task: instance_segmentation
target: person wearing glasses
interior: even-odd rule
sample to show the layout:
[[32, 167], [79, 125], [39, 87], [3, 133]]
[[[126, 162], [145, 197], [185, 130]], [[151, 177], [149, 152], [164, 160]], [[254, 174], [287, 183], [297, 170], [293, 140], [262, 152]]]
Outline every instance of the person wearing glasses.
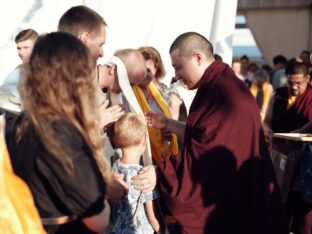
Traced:
[[310, 77], [308, 71], [308, 67], [304, 63], [300, 62], [292, 62], [287, 65], [285, 73], [287, 78], [287, 86], [281, 87], [277, 89], [271, 99], [270, 99], [264, 122], [264, 124], [267, 134], [270, 130], [273, 132], [281, 132], [285, 133], [293, 131], [302, 132], [306, 130], [300, 129], [312, 120], [312, 91], [310, 83]]
[[[278, 88], [275, 93], [275, 95], [271, 98], [264, 122], [264, 126], [267, 134], [271, 131], [277, 133], [287, 133], [291, 132], [304, 133], [311, 133], [312, 127], [312, 91], [308, 67], [303, 62], [294, 62], [287, 64], [285, 72], [287, 79], [287, 86]], [[293, 179], [290, 188], [290, 192], [288, 193], [285, 205], [287, 211], [289, 222], [293, 232], [296, 233], [311, 233], [312, 227], [312, 202], [302, 201], [301, 193], [298, 189], [300, 186], [296, 179]], [[292, 178], [301, 178], [302, 173], [299, 164], [295, 167], [299, 170], [295, 172]], [[294, 222], [290, 223], [291, 217], [294, 217]], [[298, 232], [295, 230], [302, 230]], [[300, 222], [296, 222], [297, 219]]]

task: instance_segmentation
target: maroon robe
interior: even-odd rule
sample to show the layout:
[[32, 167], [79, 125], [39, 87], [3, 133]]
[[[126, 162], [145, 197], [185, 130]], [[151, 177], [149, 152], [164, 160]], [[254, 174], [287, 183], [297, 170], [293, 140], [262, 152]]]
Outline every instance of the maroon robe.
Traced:
[[282, 201], [260, 123], [260, 113], [255, 101], [245, 84], [238, 79], [227, 65], [216, 60], [208, 67], [200, 81], [198, 90], [190, 109], [190, 113], [187, 120], [184, 143], [179, 155], [167, 157], [163, 163], [158, 168], [158, 186], [169, 209], [182, 227], [183, 232], [194, 234], [198, 233], [219, 234], [275, 234], [288, 233]]
[[273, 106], [273, 113], [272, 120], [271, 124], [273, 132], [290, 132], [300, 128], [311, 121], [312, 121], [312, 89], [309, 85], [304, 93], [297, 97], [294, 104], [289, 108], [288, 107], [289, 92], [287, 87], [281, 87], [276, 90], [275, 95], [275, 100]]

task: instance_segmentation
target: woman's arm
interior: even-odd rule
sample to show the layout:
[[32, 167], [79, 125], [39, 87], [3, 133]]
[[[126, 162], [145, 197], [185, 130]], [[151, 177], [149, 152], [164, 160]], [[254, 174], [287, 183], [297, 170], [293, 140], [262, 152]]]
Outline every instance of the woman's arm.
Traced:
[[178, 120], [179, 118], [180, 107], [182, 103], [182, 101], [178, 96], [176, 93], [171, 92], [170, 95], [170, 109], [172, 116], [172, 117], [174, 120]]

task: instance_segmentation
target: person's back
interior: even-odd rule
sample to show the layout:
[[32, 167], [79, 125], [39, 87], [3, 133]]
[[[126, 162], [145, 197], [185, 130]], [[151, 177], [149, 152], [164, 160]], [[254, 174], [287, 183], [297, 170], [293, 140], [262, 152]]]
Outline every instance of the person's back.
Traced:
[[161, 219], [159, 211], [153, 209], [153, 203], [155, 199], [159, 198], [159, 195], [156, 190], [148, 193], [143, 193], [133, 187], [131, 178], [136, 175], [142, 167], [139, 163], [141, 155], [144, 153], [147, 141], [147, 127], [142, 117], [133, 113], [127, 113], [118, 120], [115, 124], [115, 142], [122, 150], [122, 158], [114, 163], [113, 167], [113, 171], [124, 176], [124, 181], [126, 181], [129, 186], [129, 190], [128, 195], [113, 207], [113, 231], [116, 233], [155, 233], [153, 232], [162, 233], [164, 228]]
[[282, 87], [287, 85], [287, 80], [285, 74], [285, 69], [287, 61], [287, 59], [285, 56], [281, 55], [278, 55], [273, 58], [273, 62], [275, 71], [272, 78], [272, 85], [274, 90], [275, 90], [279, 87]]
[[261, 116], [261, 120], [263, 121], [268, 105], [270, 99], [273, 93], [273, 88], [271, 84], [269, 82], [269, 76], [268, 74], [265, 70], [261, 69], [257, 71], [256, 71], [251, 85], [250, 90], [253, 95], [254, 96], [260, 111]]

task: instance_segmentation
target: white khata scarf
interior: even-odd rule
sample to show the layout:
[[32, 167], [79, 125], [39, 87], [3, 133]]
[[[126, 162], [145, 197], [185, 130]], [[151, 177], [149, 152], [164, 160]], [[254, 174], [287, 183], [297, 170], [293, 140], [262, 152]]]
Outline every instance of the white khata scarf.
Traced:
[[[128, 102], [131, 110], [131, 112], [139, 114], [144, 118], [144, 113], [143, 113], [137, 100], [130, 84], [128, 76], [124, 64], [121, 59], [115, 56], [114, 56], [110, 59], [109, 63], [110, 62], [117, 65], [117, 72], [119, 85], [121, 89], [123, 94]], [[143, 156], [144, 162], [144, 166], [153, 164], [151, 158], [152, 160], [151, 148], [150, 144], [149, 137], [147, 137], [147, 145], [146, 150]], [[123, 104], [122, 97], [121, 93], [117, 94], [110, 92], [111, 105], [122, 104]]]

